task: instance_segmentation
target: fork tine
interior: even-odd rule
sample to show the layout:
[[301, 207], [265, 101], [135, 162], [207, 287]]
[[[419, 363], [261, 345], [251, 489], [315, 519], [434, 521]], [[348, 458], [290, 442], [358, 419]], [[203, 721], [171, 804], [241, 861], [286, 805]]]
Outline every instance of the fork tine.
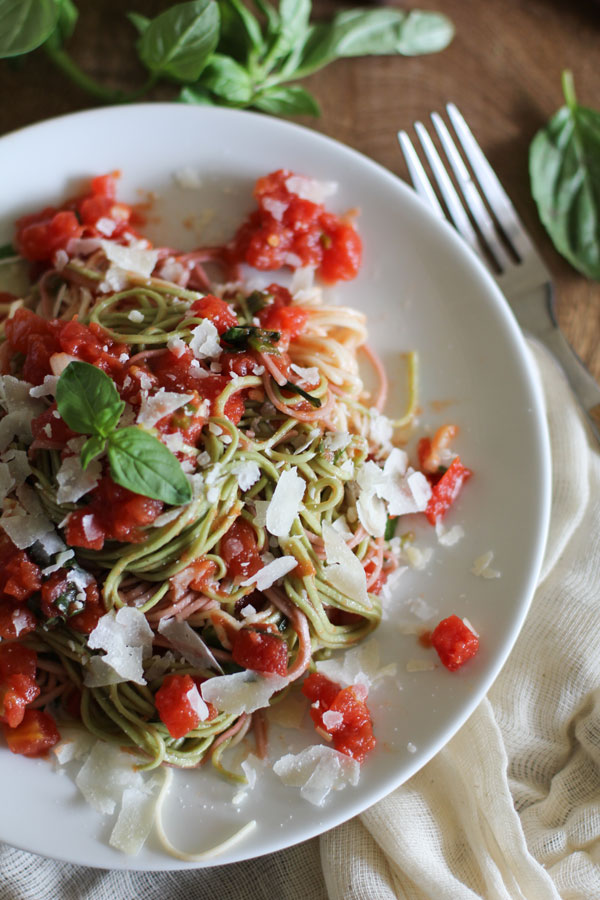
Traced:
[[427, 131], [421, 122], [415, 122], [414, 126], [439, 188], [456, 228], [463, 238], [479, 256], [482, 256], [477, 235], [466, 213], [463, 205], [447, 173], [444, 165]]
[[423, 198], [433, 211], [442, 219], [446, 219], [445, 214], [440, 204], [410, 139], [406, 131], [399, 131], [397, 135], [407, 166], [413, 185], [418, 194]]
[[502, 271], [511, 267], [512, 263], [498, 237], [495, 225], [483, 202], [476, 185], [467, 169], [453, 140], [442, 118], [436, 113], [432, 113], [431, 118], [471, 214], [480, 230], [486, 245]]
[[522, 259], [531, 253], [536, 252], [526, 233], [524, 228], [508, 195], [502, 186], [498, 178], [478, 144], [464, 118], [454, 103], [448, 103], [446, 107], [449, 117], [461, 144], [465, 154], [477, 177], [484, 193], [493, 211], [501, 225], [508, 239]]

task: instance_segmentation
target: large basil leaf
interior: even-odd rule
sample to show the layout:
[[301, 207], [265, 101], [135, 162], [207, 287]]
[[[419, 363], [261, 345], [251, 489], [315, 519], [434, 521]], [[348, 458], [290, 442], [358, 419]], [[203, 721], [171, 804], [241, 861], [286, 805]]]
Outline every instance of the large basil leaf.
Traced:
[[108, 442], [108, 458], [113, 480], [120, 485], [134, 492], [175, 506], [189, 503], [192, 497], [191, 487], [177, 459], [158, 438], [136, 426], [130, 426], [114, 432], [110, 435]]
[[95, 366], [82, 361], [71, 361], [58, 379], [56, 391], [56, 399], [58, 411], [65, 422], [75, 432], [106, 437], [116, 426], [125, 405], [121, 399], [113, 381], [101, 370]]
[[58, 15], [58, 4], [53, 0], [0, 0], [0, 58], [16, 56], [30, 52], [45, 42], [55, 28]]
[[245, 105], [251, 100], [253, 93], [253, 84], [249, 74], [245, 68], [230, 57], [214, 53], [202, 76], [201, 86], [211, 91], [232, 105]]
[[141, 60], [151, 72], [160, 75], [166, 75], [181, 81], [195, 81], [200, 75], [218, 43], [219, 31], [219, 8], [215, 0], [191, 0], [191, 2], [177, 4], [150, 21], [139, 39], [138, 50]]
[[370, 10], [357, 9], [344, 11], [336, 15], [330, 24], [321, 23], [311, 26], [295, 77], [303, 77], [321, 68], [338, 58], [372, 55], [388, 55], [392, 54], [411, 55], [438, 52], [449, 44], [454, 34], [453, 25], [447, 17], [435, 12], [412, 11], [407, 12], [393, 8], [383, 8]]
[[282, 56], [288, 53], [299, 41], [303, 41], [307, 34], [311, 8], [311, 0], [280, 0], [279, 7], [279, 35], [277, 40], [278, 56]]
[[252, 105], [265, 112], [275, 115], [291, 116], [298, 115], [311, 115], [316, 116], [320, 115], [320, 108], [315, 98], [305, 89], [298, 85], [285, 86], [276, 86], [254, 97]]
[[537, 133], [530, 147], [529, 163], [532, 193], [537, 204], [540, 217], [556, 248], [578, 270], [592, 279], [600, 280], [600, 112], [577, 104], [570, 74], [565, 72], [563, 83], [567, 105], [559, 110], [542, 130]]
[[251, 54], [260, 55], [266, 48], [259, 22], [241, 0], [219, 0], [220, 18], [221, 25], [220, 29], [219, 52], [229, 55], [240, 62], [245, 62]]

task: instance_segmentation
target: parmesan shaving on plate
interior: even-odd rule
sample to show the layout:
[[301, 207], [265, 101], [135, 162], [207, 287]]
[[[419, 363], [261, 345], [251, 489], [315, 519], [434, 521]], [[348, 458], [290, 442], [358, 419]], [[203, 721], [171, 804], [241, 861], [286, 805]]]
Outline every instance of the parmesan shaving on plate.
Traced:
[[222, 669], [209, 648], [195, 630], [185, 621], [178, 621], [174, 618], [163, 618], [158, 625], [158, 632], [168, 640], [172, 648], [178, 652], [192, 665], [201, 668], [212, 668], [222, 673]]
[[322, 529], [327, 563], [325, 570], [327, 579], [340, 591], [357, 602], [370, 608], [371, 604], [367, 592], [365, 571], [360, 561], [346, 543], [344, 539], [337, 530], [325, 522]]
[[274, 583], [294, 569], [299, 564], [294, 556], [281, 556], [269, 562], [252, 576], [241, 583], [242, 586], [248, 586], [254, 583], [259, 591], [263, 591], [271, 587]]
[[87, 664], [84, 682], [88, 687], [94, 687], [127, 681], [132, 681], [138, 684], [146, 684], [143, 672], [142, 660], [151, 655], [152, 649], [153, 633], [143, 613], [133, 607], [123, 607], [116, 612], [112, 610], [101, 617], [96, 627], [88, 637], [88, 646], [92, 649], [100, 649], [106, 651], [103, 657], [92, 656]]
[[395, 677], [397, 668], [395, 662], [380, 668], [380, 656], [378, 643], [374, 638], [368, 641], [348, 650], [342, 655], [319, 661], [315, 664], [317, 671], [333, 681], [339, 683], [343, 686], [351, 686], [357, 684], [363, 685], [368, 689], [380, 682], [384, 677]]
[[318, 204], [322, 204], [329, 197], [336, 193], [338, 186], [336, 182], [328, 181], [322, 181], [304, 176], [292, 175], [285, 180], [285, 186], [289, 192], [295, 194], [302, 199]]
[[159, 253], [157, 249], [143, 249], [139, 247], [128, 247], [113, 241], [101, 240], [100, 245], [107, 259], [118, 269], [133, 273], [148, 279], [156, 265]]
[[490, 568], [490, 565], [494, 557], [493, 551], [490, 550], [478, 557], [474, 562], [470, 570], [472, 574], [487, 579], [493, 579], [501, 577], [501, 573], [497, 570]]
[[216, 357], [220, 355], [222, 350], [219, 340], [218, 332], [214, 324], [206, 318], [205, 320], [191, 330], [192, 336], [189, 345], [196, 359], [206, 359]]
[[115, 745], [98, 739], [74, 781], [89, 804], [100, 813], [109, 814], [113, 813], [126, 788], [140, 788], [143, 782], [142, 776], [134, 767], [139, 761], [136, 757], [122, 751]]
[[81, 448], [85, 442], [85, 438], [81, 439], [74, 439], [68, 442], [68, 448], [73, 451], [74, 455], [64, 457], [56, 476], [58, 487], [56, 498], [58, 504], [69, 503], [74, 503], [93, 489], [97, 485], [102, 472], [102, 465], [99, 459], [93, 459], [84, 471], [79, 455]]
[[267, 511], [266, 520], [266, 528], [272, 534], [278, 537], [287, 537], [294, 521], [299, 512], [306, 487], [304, 479], [299, 475], [295, 466], [281, 473]]
[[153, 826], [156, 812], [156, 805], [161, 784], [163, 780], [161, 775], [154, 775], [147, 781], [142, 782], [141, 787], [127, 787], [123, 792], [121, 802], [121, 808], [109, 839], [109, 845], [130, 855], [136, 855], [142, 848]]
[[174, 413], [177, 410], [194, 399], [194, 395], [174, 392], [168, 392], [162, 388], [155, 394], [149, 397], [146, 391], [142, 392], [142, 399], [140, 411], [137, 417], [137, 423], [148, 428], [152, 427], [163, 418]]
[[287, 786], [299, 787], [303, 798], [317, 806], [322, 806], [326, 798], [332, 790], [339, 791], [350, 785], [354, 786], [359, 782], [360, 766], [356, 760], [324, 745], [316, 745], [307, 748], [296, 755], [288, 754], [280, 758], [273, 766], [273, 770]]
[[201, 689], [202, 696], [205, 701], [212, 704], [220, 711], [235, 715], [253, 712], [268, 705], [269, 700], [273, 694], [280, 690], [288, 684], [287, 677], [276, 675], [263, 675], [247, 670], [237, 673], [215, 677], [203, 682]]

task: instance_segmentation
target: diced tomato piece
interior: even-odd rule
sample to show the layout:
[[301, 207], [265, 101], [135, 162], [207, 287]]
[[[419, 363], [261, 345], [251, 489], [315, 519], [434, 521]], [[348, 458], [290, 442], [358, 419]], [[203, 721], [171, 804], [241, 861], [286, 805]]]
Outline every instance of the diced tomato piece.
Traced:
[[64, 249], [72, 238], [80, 236], [83, 230], [74, 212], [67, 210], [57, 210], [49, 206], [38, 213], [23, 217], [17, 221], [16, 245], [20, 255], [31, 261], [40, 262], [50, 262], [57, 249]]
[[101, 601], [97, 584], [94, 582], [85, 588], [86, 599], [84, 609], [80, 612], [75, 614], [68, 620], [68, 624], [71, 629], [82, 634], [90, 634], [96, 627], [100, 618], [104, 615], [106, 611]]
[[308, 319], [308, 311], [300, 307], [292, 306], [283, 306], [279, 307], [272, 305], [260, 311], [259, 318], [261, 325], [264, 329], [286, 334], [291, 339], [297, 338], [304, 330]]
[[4, 565], [0, 574], [0, 591], [5, 595], [22, 603], [41, 587], [41, 569], [30, 560], [26, 552], [17, 550], [12, 557]]
[[211, 321], [215, 326], [220, 335], [232, 327], [239, 325], [237, 317], [231, 308], [225, 301], [210, 294], [208, 294], [203, 297], [193, 302], [190, 308], [191, 315]]
[[432, 488], [432, 493], [425, 512], [428, 520], [433, 525], [442, 520], [459, 493], [463, 484], [472, 474], [471, 470], [463, 466], [459, 457], [456, 457], [450, 466]]
[[19, 643], [14, 642], [0, 644], [0, 681], [4, 681], [9, 676], [15, 674], [22, 674], [34, 678], [37, 670], [37, 655], [34, 650]]
[[[88, 633], [93, 629], [104, 610], [100, 603], [99, 592], [96, 582], [92, 581], [85, 589], [85, 599], [82, 604], [80, 597], [76, 596], [73, 583], [69, 580], [69, 569], [61, 568], [50, 575], [41, 587], [41, 609], [46, 618], [64, 617], [71, 628], [81, 633]], [[57, 606], [57, 602], [61, 595], [65, 595], [64, 602]]]
[[87, 549], [100, 550], [104, 547], [105, 532], [97, 516], [87, 508], [82, 508], [69, 513], [65, 527], [65, 534], [67, 545], [74, 547], [81, 547]]
[[79, 546], [97, 550], [102, 549], [105, 540], [136, 543], [144, 539], [143, 528], [152, 523], [162, 510], [162, 502], [135, 493], [117, 484], [106, 474], [90, 494], [90, 502], [85, 508], [73, 511], [68, 518], [66, 526], [67, 543], [72, 546]]
[[67, 425], [58, 413], [55, 402], [48, 409], [32, 420], [31, 427], [35, 445], [34, 449], [63, 449], [68, 441], [77, 436]]
[[341, 685], [331, 680], [321, 673], [316, 672], [307, 676], [302, 685], [302, 693], [312, 702], [318, 702], [324, 710], [328, 709], [334, 701], [341, 689]]
[[439, 623], [431, 634], [431, 642], [444, 666], [451, 671], [456, 671], [477, 653], [479, 648], [479, 640], [476, 634], [456, 615], [452, 615]]
[[241, 377], [249, 376], [254, 374], [259, 365], [258, 359], [250, 353], [235, 353], [223, 352], [219, 358], [219, 363], [221, 364], [223, 374], [228, 375], [233, 373]]
[[[301, 690], [312, 702], [310, 713], [316, 727], [330, 734], [335, 749], [361, 762], [376, 745], [376, 740], [373, 734], [371, 716], [367, 705], [353, 686], [342, 689], [339, 685], [317, 672], [306, 677]], [[336, 715], [328, 716], [328, 722], [324, 721], [323, 717], [328, 711]]]
[[232, 657], [234, 661], [243, 667], [257, 671], [285, 676], [287, 669], [287, 644], [282, 638], [269, 632], [250, 628], [243, 628], [238, 631], [232, 650]]
[[255, 530], [247, 520], [240, 516], [236, 519], [227, 533], [221, 538], [220, 547], [220, 554], [226, 564], [227, 572], [230, 577], [248, 578], [256, 573], [263, 565], [258, 549]]
[[26, 706], [39, 696], [40, 690], [33, 677], [27, 674], [16, 673], [7, 676], [0, 684], [0, 720], [13, 728], [19, 725], [23, 721]]
[[11, 752], [31, 757], [37, 757], [42, 755], [60, 740], [60, 735], [54, 721], [50, 715], [38, 709], [26, 709], [21, 723], [13, 729], [4, 724], [3, 728], [6, 741]]
[[0, 638], [7, 640], [11, 640], [23, 637], [35, 630], [37, 623], [36, 617], [27, 607], [15, 602], [6, 601], [0, 604]]
[[171, 674], [165, 677], [160, 688], [155, 695], [155, 705], [161, 720], [166, 726], [172, 738], [181, 738], [197, 727], [200, 721], [200, 717], [190, 695], [199, 689], [190, 675]]
[[278, 170], [258, 180], [254, 192], [258, 205], [238, 230], [228, 250], [232, 262], [244, 262], [260, 269], [275, 269], [285, 265], [296, 268], [300, 265], [314, 265], [325, 281], [331, 282], [352, 278], [357, 274], [361, 259], [361, 241], [353, 226], [325, 210], [322, 204], [316, 203], [289, 191], [288, 180], [292, 174], [287, 170]]

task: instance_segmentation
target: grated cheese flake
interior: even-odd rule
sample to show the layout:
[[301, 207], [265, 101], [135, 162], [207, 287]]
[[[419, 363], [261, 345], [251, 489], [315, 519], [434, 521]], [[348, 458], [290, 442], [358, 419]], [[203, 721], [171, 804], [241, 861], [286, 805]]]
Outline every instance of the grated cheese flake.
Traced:
[[246, 669], [246, 671], [211, 678], [201, 684], [201, 693], [204, 700], [214, 705], [219, 711], [234, 715], [240, 715], [244, 712], [249, 713], [267, 706], [272, 695], [282, 689], [288, 684], [288, 678], [277, 675], [263, 675]]
[[259, 591], [264, 591], [271, 587], [274, 583], [297, 567], [298, 563], [297, 559], [293, 556], [281, 556], [268, 562], [265, 566], [245, 581], [241, 582], [241, 586], [248, 586], [254, 584]]
[[[78, 450], [75, 455], [64, 457], [56, 476], [58, 487], [56, 498], [58, 504], [69, 503], [74, 503], [93, 489], [97, 485], [102, 472], [102, 465], [99, 459], [92, 460], [86, 469], [82, 467]], [[69, 444], [74, 443], [72, 440]]]
[[87, 801], [96, 811], [106, 814], [113, 813], [126, 788], [139, 788], [143, 782], [142, 776], [134, 767], [137, 761], [135, 757], [122, 751], [115, 745], [98, 739], [75, 779], [75, 783]]
[[[116, 612], [112, 610], [101, 617], [96, 627], [88, 637], [88, 648], [106, 651], [103, 657], [92, 656], [87, 665], [84, 682], [87, 686], [94, 687], [109, 683], [119, 683], [125, 681], [132, 681], [138, 684], [145, 684], [142, 661], [151, 655], [152, 649], [153, 633], [143, 613], [133, 607], [123, 607]], [[104, 682], [104, 678], [111, 679]]]
[[273, 535], [279, 537], [287, 537], [295, 519], [299, 513], [306, 486], [304, 479], [299, 474], [295, 466], [281, 473], [267, 511], [266, 520], [266, 528]]
[[370, 607], [371, 605], [367, 592], [365, 571], [360, 561], [346, 543], [344, 539], [337, 530], [325, 522], [322, 530], [327, 563], [325, 570], [326, 577], [338, 590], [357, 602]]
[[261, 470], [257, 463], [251, 460], [243, 460], [232, 466], [232, 471], [237, 477], [238, 485], [241, 491], [248, 491], [261, 477]]
[[185, 621], [178, 621], [173, 617], [160, 619], [158, 626], [158, 632], [166, 638], [173, 649], [192, 665], [199, 668], [212, 668], [222, 673], [222, 669], [210, 649], [196, 631]]
[[298, 787], [303, 798], [317, 806], [322, 806], [330, 792], [344, 789], [348, 785], [356, 786], [360, 776], [360, 766], [357, 761], [327, 746], [314, 744], [297, 754], [288, 754], [280, 758], [273, 766], [273, 770], [286, 785]]
[[101, 240], [100, 245], [107, 259], [119, 269], [147, 278], [152, 274], [158, 259], [159, 251], [155, 249], [147, 249], [139, 247], [130, 247], [108, 240]]
[[192, 329], [192, 336], [189, 345], [196, 359], [205, 359], [217, 357], [221, 354], [222, 349], [219, 340], [218, 332], [214, 324], [210, 321], [205, 319], [198, 325]]
[[146, 392], [142, 392], [142, 399], [140, 409], [137, 418], [137, 423], [148, 428], [152, 427], [163, 418], [174, 413], [179, 408], [194, 399], [194, 395], [166, 391], [163, 387], [155, 394], [149, 397]]

